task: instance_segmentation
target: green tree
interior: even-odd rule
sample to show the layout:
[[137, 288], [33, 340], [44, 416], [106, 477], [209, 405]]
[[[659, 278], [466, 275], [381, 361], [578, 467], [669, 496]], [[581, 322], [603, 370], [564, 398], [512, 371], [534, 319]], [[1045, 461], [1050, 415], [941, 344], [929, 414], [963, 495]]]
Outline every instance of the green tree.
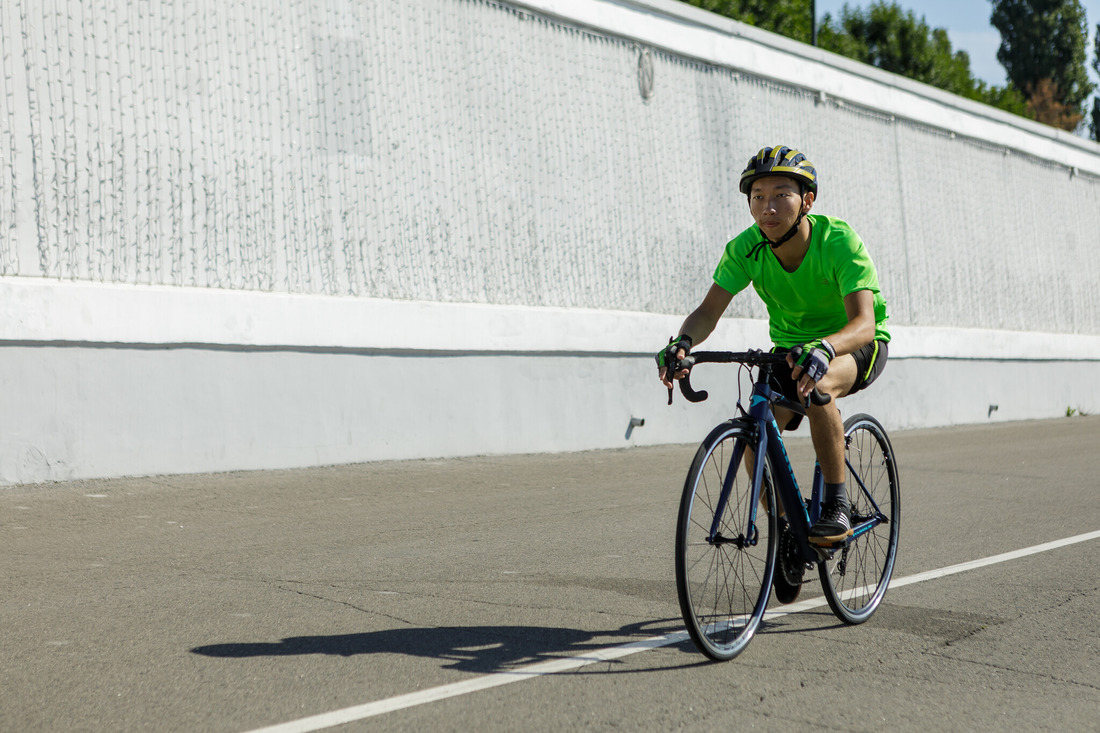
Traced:
[[1003, 65], [1012, 84], [1030, 97], [1053, 91], [1054, 99], [1066, 109], [1080, 121], [1085, 103], [1094, 88], [1088, 77], [1086, 67], [1086, 48], [1087, 30], [1085, 14], [1078, 0], [993, 0], [992, 25], [1000, 31], [1002, 39], [997, 55], [998, 61]]
[[[1091, 124], [1090, 124], [1092, 139], [1100, 143], [1100, 93], [1093, 98], [1093, 104], [1091, 112]], [[1097, 23], [1095, 30], [1092, 67], [1097, 74], [1100, 75], [1100, 23]]]
[[683, 0], [688, 4], [809, 44], [812, 37], [811, 0], [777, 0], [770, 2], [763, 0]]
[[[818, 27], [818, 45], [826, 50], [909, 77], [1022, 116], [1030, 116], [1026, 98], [1011, 84], [1002, 88], [988, 86], [973, 77], [969, 65], [969, 55], [962, 51], [954, 51], [945, 30], [930, 28], [924, 20], [892, 3], [877, 0], [866, 12], [844, 6], [839, 20], [825, 15]], [[811, 5], [809, 0], [684, 0], [691, 5], [807, 43], [812, 38]]]
[[819, 30], [819, 44], [823, 48], [855, 58], [868, 64], [958, 93], [970, 92], [975, 85], [969, 70], [969, 57], [964, 51], [953, 52], [945, 30], [939, 29], [931, 30], [923, 19], [893, 3], [880, 2], [874, 3], [865, 11], [845, 5], [837, 23], [827, 13]]
[[1018, 114], [1027, 115], [1026, 101], [1021, 93], [1010, 85], [1003, 88], [989, 86], [973, 77], [967, 52], [953, 49], [945, 29], [930, 28], [925, 20], [893, 3], [877, 0], [864, 11], [845, 5], [838, 20], [826, 13], [818, 32], [819, 45], [828, 50], [981, 102]]
[[1031, 117], [1025, 96], [1010, 83], [1004, 87], [988, 86], [982, 81], [976, 81], [975, 94], [972, 98], [991, 106], [1016, 115], [1029, 118]]

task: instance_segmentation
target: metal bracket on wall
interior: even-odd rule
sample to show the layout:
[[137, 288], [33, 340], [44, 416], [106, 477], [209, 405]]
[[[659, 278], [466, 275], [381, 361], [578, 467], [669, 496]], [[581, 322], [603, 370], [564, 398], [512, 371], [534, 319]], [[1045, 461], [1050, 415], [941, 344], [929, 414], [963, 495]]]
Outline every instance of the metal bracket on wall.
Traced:
[[643, 99], [648, 101], [652, 97], [654, 89], [654, 68], [653, 61], [650, 49], [646, 48], [641, 48], [639, 52], [638, 61], [638, 84], [640, 93]]

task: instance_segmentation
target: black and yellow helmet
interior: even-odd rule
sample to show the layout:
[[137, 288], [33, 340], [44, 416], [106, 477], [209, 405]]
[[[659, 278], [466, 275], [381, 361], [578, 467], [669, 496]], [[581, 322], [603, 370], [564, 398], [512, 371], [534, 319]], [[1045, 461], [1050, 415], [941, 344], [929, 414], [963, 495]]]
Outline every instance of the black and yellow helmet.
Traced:
[[750, 191], [753, 181], [764, 176], [778, 175], [791, 178], [799, 182], [805, 190], [817, 195], [818, 185], [818, 176], [813, 164], [799, 151], [786, 146], [763, 147], [749, 161], [740, 178], [740, 192], [747, 195]]

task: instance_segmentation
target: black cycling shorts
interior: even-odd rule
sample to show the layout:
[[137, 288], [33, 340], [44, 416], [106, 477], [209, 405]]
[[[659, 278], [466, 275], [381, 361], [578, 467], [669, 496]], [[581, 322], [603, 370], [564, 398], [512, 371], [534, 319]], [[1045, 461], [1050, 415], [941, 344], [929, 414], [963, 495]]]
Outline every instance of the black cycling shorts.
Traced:
[[[883, 370], [888, 358], [888, 342], [875, 340], [852, 353], [856, 363], [857, 373], [855, 382], [848, 394], [854, 394], [866, 388], [876, 380]], [[782, 364], [774, 367], [769, 384], [774, 389], [793, 401], [798, 402], [796, 382], [791, 378], [791, 371]], [[784, 429], [791, 430], [797, 429], [801, 422], [802, 416], [796, 414]], [[788, 353], [789, 349], [777, 347], [771, 351], [778, 354]]]

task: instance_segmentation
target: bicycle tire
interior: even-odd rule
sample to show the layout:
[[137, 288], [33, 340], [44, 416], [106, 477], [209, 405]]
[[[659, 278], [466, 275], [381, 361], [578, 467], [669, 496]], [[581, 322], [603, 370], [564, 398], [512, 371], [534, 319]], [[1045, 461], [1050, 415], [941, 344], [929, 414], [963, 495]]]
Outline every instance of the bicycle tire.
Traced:
[[732, 478], [730, 495], [718, 526], [724, 541], [710, 542], [709, 536], [720, 494], [738, 443], [751, 448], [755, 446], [754, 429], [751, 424], [740, 420], [730, 420], [714, 428], [697, 450], [685, 481], [677, 522], [675, 557], [677, 591], [684, 621], [694, 645], [711, 660], [722, 661], [732, 659], [744, 650], [756, 632], [767, 606], [776, 560], [776, 518], [763, 508], [777, 506], [766, 464], [762, 492], [763, 501], [756, 514], [755, 537], [745, 538], [751, 506], [751, 481], [744, 469], [737, 468]]
[[[819, 563], [819, 573], [825, 597], [834, 614], [846, 624], [861, 624], [871, 617], [882, 601], [893, 573], [900, 533], [900, 490], [896, 460], [892, 446], [884, 428], [875, 418], [866, 414], [857, 414], [845, 420], [846, 457], [848, 461], [847, 484], [854, 527], [874, 513], [870, 497], [888, 520], [853, 538], [845, 548], [837, 550], [831, 559]], [[853, 474], [853, 468], [862, 481], [862, 487]]]

